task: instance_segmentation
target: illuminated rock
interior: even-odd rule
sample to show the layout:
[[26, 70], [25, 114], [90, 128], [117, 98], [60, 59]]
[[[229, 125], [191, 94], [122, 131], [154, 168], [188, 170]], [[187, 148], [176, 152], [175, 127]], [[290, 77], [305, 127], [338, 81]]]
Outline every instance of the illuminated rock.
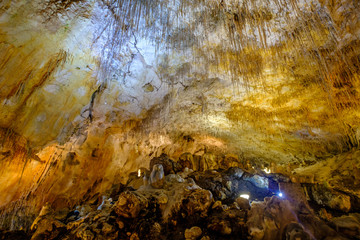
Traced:
[[[359, 3], [352, 0], [276, 0], [173, 1], [169, 0], [61, 1], [18, 1], [2, 0], [0, 6], [0, 238], [8, 238], [10, 231], [23, 231], [31, 237], [31, 228], [41, 227], [35, 236], [57, 234], [67, 224], [67, 239], [95, 239], [102, 235], [109, 239], [155, 239], [166, 231], [168, 239], [184, 235], [184, 230], [199, 225], [212, 240], [216, 234], [227, 234], [231, 239], [242, 225], [228, 219], [213, 219], [213, 230], [197, 223], [198, 219], [225, 209], [235, 216], [233, 206], [240, 212], [249, 207], [237, 199], [241, 193], [248, 194], [250, 201], [255, 201], [250, 211], [248, 224], [251, 231], [240, 237], [284, 239], [283, 230], [292, 220], [287, 237], [294, 238], [301, 232], [299, 222], [304, 231], [318, 239], [337, 238], [337, 231], [354, 238], [358, 232], [356, 227], [324, 222], [317, 217], [318, 209], [311, 209], [309, 201], [327, 209], [319, 214], [329, 221], [338, 216], [338, 211], [350, 213], [360, 211], [360, 127], [359, 123], [360, 109], [360, 38]], [[210, 210], [199, 202], [209, 202], [210, 194], [218, 203]], [[298, 218], [273, 216], [273, 211], [287, 216], [290, 208]], [[48, 213], [42, 208], [46, 201], [53, 209]], [[283, 193], [280, 200], [264, 198]], [[196, 192], [203, 192], [205, 200], [200, 198]], [[259, 205], [265, 199], [266, 210]], [[102, 195], [110, 196], [102, 202]], [[278, 212], [277, 205], [285, 212]], [[197, 207], [204, 210], [203, 216]], [[163, 219], [169, 226], [162, 225]]]
[[151, 186], [155, 188], [162, 188], [165, 181], [165, 174], [163, 168], [164, 167], [160, 164], [155, 164], [152, 169], [152, 171], [150, 175], [149, 181]]
[[200, 161], [199, 168], [202, 171], [204, 171], [218, 168], [217, 156], [215, 154], [211, 153], [205, 153], [202, 157]]
[[250, 209], [250, 204], [248, 199], [241, 197], [240, 197], [235, 200], [238, 205], [241, 208], [239, 209], [243, 209], [245, 210]]

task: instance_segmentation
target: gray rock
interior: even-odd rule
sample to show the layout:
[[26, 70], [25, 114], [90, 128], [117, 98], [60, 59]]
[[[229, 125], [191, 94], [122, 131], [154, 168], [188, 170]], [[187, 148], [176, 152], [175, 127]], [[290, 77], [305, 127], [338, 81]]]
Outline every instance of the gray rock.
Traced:
[[267, 178], [266, 177], [258, 176], [260, 175], [256, 175], [250, 176], [252, 175], [247, 175], [243, 177], [243, 181], [244, 180], [248, 181], [252, 183], [257, 187], [262, 188], [268, 188], [269, 186], [269, 182]]

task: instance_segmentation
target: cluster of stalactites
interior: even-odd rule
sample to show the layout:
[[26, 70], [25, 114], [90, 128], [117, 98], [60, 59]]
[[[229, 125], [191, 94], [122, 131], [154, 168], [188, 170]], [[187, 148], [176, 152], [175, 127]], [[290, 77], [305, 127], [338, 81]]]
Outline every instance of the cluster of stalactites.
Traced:
[[[330, 8], [333, 6], [320, 1], [268, 0], [264, 1], [256, 0], [185, 0], [181, 1], [171, 0], [155, 0], [151, 1], [137, 0], [112, 0], [102, 2], [110, 11], [108, 24], [104, 27], [110, 29], [106, 51], [103, 52], [102, 67], [104, 74], [111, 72], [111, 62], [118, 55], [125, 43], [135, 35], [152, 41], [158, 49], [165, 49], [173, 51], [185, 51], [190, 49], [192, 62], [196, 64], [206, 63], [210, 71], [222, 72], [230, 75], [235, 82], [241, 82], [248, 86], [252, 84], [262, 84], [262, 81], [250, 81], [260, 79], [265, 68], [270, 66], [274, 70], [292, 74], [296, 78], [302, 78], [328, 87], [341, 79], [327, 76], [332, 72], [333, 62], [342, 62], [345, 66], [345, 72], [352, 74], [353, 63], [344, 62], [344, 52], [335, 52], [339, 32], [336, 22], [332, 20]], [[293, 65], [301, 65], [304, 61], [310, 64], [318, 76], [311, 74], [300, 76], [293, 72]], [[214, 39], [221, 39], [221, 42], [214, 43]]]

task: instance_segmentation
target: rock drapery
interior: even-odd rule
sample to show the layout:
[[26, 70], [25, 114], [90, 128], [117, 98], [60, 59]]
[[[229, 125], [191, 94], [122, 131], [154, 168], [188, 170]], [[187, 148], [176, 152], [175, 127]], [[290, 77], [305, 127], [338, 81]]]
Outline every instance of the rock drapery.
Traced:
[[[178, 217], [167, 212], [169, 219], [196, 214], [187, 212], [197, 209], [198, 193], [205, 197], [202, 218], [208, 220], [208, 226], [198, 225], [194, 216], [193, 225], [182, 225], [179, 229], [165, 225], [155, 213], [151, 227], [153, 236], [159, 236], [167, 229], [182, 232], [181, 238], [211, 238], [213, 234], [250, 234], [254, 240], [273, 236], [294, 239], [298, 236], [322, 238], [326, 228], [331, 236], [356, 237], [359, 232], [359, 218], [356, 212], [360, 210], [359, 99], [360, 43], [359, 2], [351, 0], [181, 0], [133, 0], [47, 1], [3, 0], [0, 4], [0, 193], [0, 229], [4, 229], [4, 234], [37, 234], [30, 228], [38, 218], [41, 234], [53, 230], [55, 235], [72, 233], [78, 238], [97, 237], [102, 230], [107, 237], [131, 226], [111, 213], [113, 206], [121, 206], [117, 194], [127, 194], [123, 201], [135, 201], [144, 206], [154, 204], [159, 211], [169, 211], [168, 194], [162, 192], [175, 179], [192, 186], [190, 193], [179, 192], [177, 200], [183, 211]], [[293, 211], [298, 215], [291, 223], [273, 216], [271, 210], [275, 205], [285, 213]], [[98, 224], [103, 228], [100, 232], [85, 227], [81, 232], [77, 221], [88, 214], [87, 225]], [[41, 215], [41, 209], [49, 205], [56, 212], [73, 212], [73, 216], [56, 217], [53, 213]], [[240, 192], [260, 200], [250, 206], [239, 197]], [[287, 199], [265, 198], [277, 194], [275, 190], [282, 190]], [[142, 231], [134, 232], [131, 228], [131, 235], [123, 238], [141, 238]], [[315, 223], [325, 227], [318, 232], [311, 228]], [[155, 189], [148, 193], [140, 190], [145, 185]], [[96, 211], [106, 220], [94, 221]], [[233, 225], [232, 217], [247, 224]], [[303, 206], [292, 203], [290, 198], [301, 200]], [[254, 221], [257, 211], [265, 216]], [[233, 205], [234, 201], [241, 207], [240, 213]], [[188, 198], [187, 203], [179, 203], [182, 197]], [[133, 211], [129, 216], [140, 214], [140, 210]], [[100, 209], [93, 211], [96, 203]]]

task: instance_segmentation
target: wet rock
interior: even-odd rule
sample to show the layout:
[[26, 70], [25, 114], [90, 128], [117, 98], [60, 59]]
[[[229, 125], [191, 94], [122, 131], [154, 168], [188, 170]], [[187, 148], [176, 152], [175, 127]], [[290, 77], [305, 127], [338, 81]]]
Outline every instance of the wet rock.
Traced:
[[163, 166], [160, 164], [155, 164], [153, 167], [152, 172], [151, 172], [149, 181], [151, 186], [154, 188], [162, 188], [164, 184], [165, 180], [165, 176]]
[[195, 226], [190, 229], [186, 229], [185, 232], [185, 239], [190, 240], [195, 240], [201, 236], [202, 232], [201, 228], [196, 226]]
[[114, 205], [114, 210], [117, 215], [122, 216], [126, 218], [136, 218], [139, 214], [142, 208], [144, 208], [147, 204], [147, 199], [140, 195], [135, 193], [135, 192], [126, 191], [126, 192], [121, 193], [118, 200]]
[[194, 189], [196, 190], [192, 190], [185, 195], [185, 197], [182, 202], [182, 207], [186, 212], [188, 216], [190, 216], [196, 213], [198, 213], [202, 216], [206, 216], [208, 210], [212, 203], [213, 199], [212, 194], [210, 191], [202, 189]]

